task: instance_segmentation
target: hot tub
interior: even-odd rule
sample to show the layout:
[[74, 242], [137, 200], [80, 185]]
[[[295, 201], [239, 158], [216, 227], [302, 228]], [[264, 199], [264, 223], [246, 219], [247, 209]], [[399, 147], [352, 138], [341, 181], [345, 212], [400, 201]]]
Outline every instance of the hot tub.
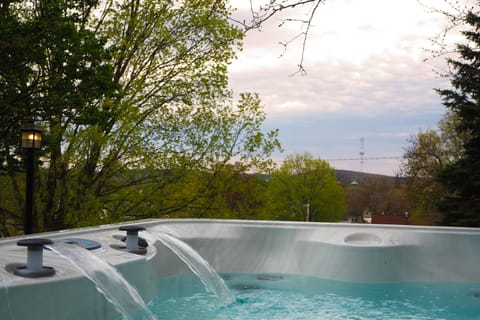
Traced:
[[[426, 227], [316, 223], [241, 221], [224, 220], [169, 219], [137, 221], [128, 225], [144, 226], [147, 233], [166, 232], [188, 243], [221, 274], [273, 274], [309, 276], [350, 283], [440, 282], [465, 283], [480, 283], [480, 230], [471, 228]], [[26, 262], [26, 249], [16, 244], [22, 238], [0, 239], [0, 320], [95, 319], [102, 320], [119, 318], [117, 311], [77, 268], [51, 251], [43, 250], [43, 265], [55, 268], [55, 273], [50, 276], [35, 278], [22, 277], [14, 274], [15, 267]], [[172, 289], [157, 286], [160, 280], [191, 273], [188, 267], [174, 254], [159, 242], [149, 246], [143, 254], [134, 254], [119, 249], [120, 225], [109, 225], [98, 227], [33, 235], [57, 241], [61, 239], [81, 239], [99, 244], [100, 248], [94, 248], [91, 252], [116, 268], [138, 291], [146, 302], [161, 294], [167, 296]]]

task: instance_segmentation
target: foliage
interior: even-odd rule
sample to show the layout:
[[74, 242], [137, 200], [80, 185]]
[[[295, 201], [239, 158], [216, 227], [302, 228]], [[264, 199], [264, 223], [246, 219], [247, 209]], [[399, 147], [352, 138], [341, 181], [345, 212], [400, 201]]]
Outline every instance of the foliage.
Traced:
[[242, 164], [238, 163], [237, 164], [224, 166], [210, 173], [204, 171], [201, 175], [197, 175], [197, 185], [205, 189], [201, 197], [199, 197], [187, 207], [183, 210], [171, 215], [173, 217], [228, 218], [229, 219], [267, 219], [268, 217], [264, 215], [264, 209], [266, 196], [267, 182], [264, 178], [266, 175], [244, 172]]
[[363, 222], [363, 214], [368, 210], [369, 204], [369, 195], [365, 189], [361, 186], [357, 184], [358, 185], [352, 185], [346, 186], [344, 190], [345, 196], [346, 216], [354, 222]]
[[0, 82], [1, 121], [7, 124], [0, 140], [2, 172], [10, 172], [12, 189], [19, 193], [16, 199], [22, 199], [16, 172], [21, 171], [21, 154], [17, 138], [22, 119], [31, 115], [43, 127], [45, 136], [37, 188], [41, 201], [37, 202], [37, 230], [47, 230], [109, 222], [135, 217], [161, 216], [190, 207], [199, 199], [205, 199], [205, 194], [218, 180], [196, 178], [203, 173], [215, 176], [215, 172], [232, 161], [240, 161], [246, 170], [267, 170], [273, 165], [267, 158], [279, 145], [276, 131], [262, 132], [261, 125], [265, 118], [258, 96], [244, 93], [236, 104], [228, 87], [227, 66], [241, 46], [242, 32], [228, 22], [229, 8], [224, 0], [161, 2], [152, 0], [90, 1], [42, 0], [44, 1], [2, 2]]
[[[102, 101], [116, 94], [117, 89], [112, 80], [112, 68], [107, 62], [111, 57], [109, 50], [104, 47], [105, 39], [96, 35], [93, 31], [85, 28], [83, 21], [74, 2], [62, 2], [51, 0], [38, 2], [35, 6], [28, 2], [14, 3], [3, 3], [1, 22], [1, 40], [0, 103], [3, 111], [1, 115], [2, 122], [7, 124], [3, 129], [1, 146], [2, 170], [8, 172], [13, 190], [17, 192], [20, 190], [15, 172], [20, 168], [19, 129], [23, 119], [33, 118], [42, 120], [42, 125], [47, 128], [44, 133], [44, 151], [48, 155], [44, 164], [48, 169], [46, 179], [46, 188], [37, 188], [47, 208], [59, 207], [53, 196], [64, 199], [66, 173], [69, 162], [62, 159], [62, 148], [69, 147], [64, 135], [68, 127], [101, 126], [108, 113]], [[56, 224], [56, 213], [48, 212], [43, 215], [42, 221], [38, 221], [39, 225]], [[22, 199], [17, 194], [15, 199]]]
[[372, 214], [402, 214], [409, 210], [410, 205], [405, 193], [404, 184], [399, 177], [392, 178], [381, 176], [364, 176], [359, 177], [359, 184], [353, 188], [358, 193], [361, 195], [361, 203], [366, 203], [365, 210]]
[[467, 140], [468, 136], [464, 134], [459, 134], [454, 130], [458, 122], [458, 117], [453, 112], [447, 112], [439, 122], [439, 131], [429, 130], [424, 132], [420, 131], [415, 135], [411, 136], [408, 140], [410, 144], [405, 150], [403, 157], [403, 162], [401, 167], [402, 173], [408, 180], [408, 195], [412, 202], [411, 212], [414, 219], [435, 222], [440, 222], [440, 214], [438, 210], [438, 206], [440, 199], [446, 195], [446, 191], [442, 184], [438, 181], [438, 174], [448, 165], [461, 157], [463, 150], [463, 142]]
[[448, 194], [440, 203], [440, 208], [444, 215], [443, 224], [466, 226], [480, 226], [480, 147], [480, 103], [479, 99], [480, 95], [480, 32], [480, 16], [470, 11], [466, 16], [467, 30], [462, 32], [467, 42], [456, 45], [460, 56], [456, 59], [450, 58], [448, 62], [452, 70], [450, 75], [452, 88], [438, 91], [443, 100], [443, 104], [458, 117], [458, 123], [454, 126], [458, 135], [468, 135], [468, 139], [463, 144], [463, 152], [460, 158], [445, 167], [440, 174], [440, 181], [447, 190]]
[[[280, 169], [274, 172], [268, 188], [270, 200], [269, 210], [276, 219], [286, 220], [311, 221], [338, 221], [342, 218], [345, 211], [343, 189], [336, 181], [335, 172], [326, 161], [314, 158], [308, 152], [301, 155], [289, 155], [283, 163]], [[309, 212], [309, 216], [307, 220], [307, 209]]]
[[445, 166], [448, 161], [446, 154], [446, 147], [437, 131], [430, 130], [425, 132], [420, 132], [416, 135], [411, 137], [408, 141], [410, 144], [405, 151], [403, 158], [402, 169], [403, 174], [408, 178], [408, 193], [414, 205], [412, 209], [412, 213], [415, 217], [438, 215], [437, 208], [439, 196], [445, 193], [443, 187], [437, 180], [438, 172]]

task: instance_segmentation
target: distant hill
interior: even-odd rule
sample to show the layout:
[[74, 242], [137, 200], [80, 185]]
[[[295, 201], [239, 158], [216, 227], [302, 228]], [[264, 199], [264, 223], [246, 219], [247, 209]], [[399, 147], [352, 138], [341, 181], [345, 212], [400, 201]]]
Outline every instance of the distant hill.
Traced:
[[[394, 180], [397, 178], [394, 176], [390, 176], [377, 174], [367, 173], [362, 173], [357, 171], [341, 170], [336, 170], [336, 177], [338, 182], [342, 185], [348, 185], [352, 183], [354, 181], [359, 182], [362, 178], [365, 179], [379, 179]], [[405, 178], [399, 178], [403, 180]]]
[[[357, 183], [361, 181], [361, 179], [379, 179], [391, 181], [393, 182], [398, 177], [377, 174], [367, 173], [362, 173], [357, 171], [343, 170], [336, 170], [336, 178], [338, 182], [342, 185], [348, 185], [352, 184], [355, 180]], [[271, 174], [259, 174], [258, 177], [263, 180], [267, 181], [271, 180]], [[405, 181], [405, 178], [400, 177], [401, 181]]]

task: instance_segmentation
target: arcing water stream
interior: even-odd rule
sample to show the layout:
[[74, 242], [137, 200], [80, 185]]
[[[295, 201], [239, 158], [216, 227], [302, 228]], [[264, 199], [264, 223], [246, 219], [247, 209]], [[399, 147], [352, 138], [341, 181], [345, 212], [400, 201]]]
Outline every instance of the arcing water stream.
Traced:
[[98, 291], [102, 293], [109, 302], [111, 302], [118, 312], [122, 315], [125, 320], [129, 320], [132, 315], [141, 315], [141, 319], [156, 320], [156, 318], [146, 306], [136, 289], [126, 281], [124, 277], [113, 267], [98, 257], [87, 250], [77, 246], [61, 243], [55, 243], [46, 247], [69, 261], [74, 265], [89, 279], [94, 283]]
[[223, 305], [228, 305], [236, 301], [236, 299], [228, 288], [224, 281], [205, 259], [204, 259], [192, 248], [188, 244], [165, 232], [159, 232], [151, 233], [152, 232], [144, 234], [152, 244], [156, 239], [177, 255], [181, 260], [185, 262], [195, 275], [197, 275], [207, 290], [213, 293], [220, 301]]
[[[60, 242], [46, 246], [46, 247], [72, 263], [89, 279], [94, 283], [98, 291], [103, 294], [108, 301], [112, 303], [116, 310], [122, 315], [125, 320], [138, 319], [156, 320], [156, 318], [148, 308], [135, 288], [127, 282], [123, 276], [113, 267], [88, 250], [72, 245]], [[197, 275], [205, 287], [207, 291], [211, 292], [219, 299], [222, 304], [227, 305], [237, 301], [228, 288], [223, 280], [209, 264], [206, 260], [201, 257], [196, 251], [187, 244], [171, 235], [163, 232], [145, 234], [151, 244], [158, 240], [178, 256], [181, 260], [185, 262], [195, 275]]]

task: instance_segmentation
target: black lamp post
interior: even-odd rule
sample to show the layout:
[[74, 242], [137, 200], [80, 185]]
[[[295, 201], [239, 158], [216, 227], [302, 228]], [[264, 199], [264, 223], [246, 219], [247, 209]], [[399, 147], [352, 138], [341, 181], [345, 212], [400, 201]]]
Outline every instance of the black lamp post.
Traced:
[[33, 217], [34, 193], [35, 171], [35, 150], [40, 149], [42, 136], [42, 130], [37, 126], [33, 120], [27, 121], [21, 129], [21, 145], [24, 150], [25, 148], [26, 156], [26, 198], [24, 222], [24, 234], [30, 234], [33, 232]]

